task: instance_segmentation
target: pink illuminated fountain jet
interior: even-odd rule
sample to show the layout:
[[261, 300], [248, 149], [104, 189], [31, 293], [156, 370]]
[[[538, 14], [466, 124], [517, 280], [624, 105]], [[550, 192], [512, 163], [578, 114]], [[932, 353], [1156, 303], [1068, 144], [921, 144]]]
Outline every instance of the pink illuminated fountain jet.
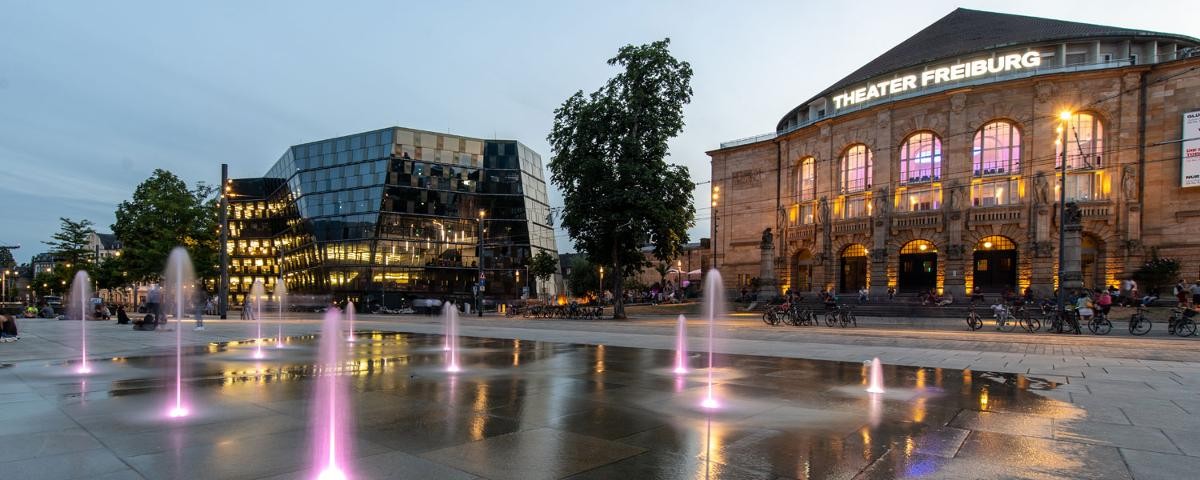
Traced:
[[263, 359], [265, 355], [262, 349], [263, 340], [262, 335], [262, 305], [266, 297], [265, 289], [261, 280], [256, 280], [251, 289], [251, 297], [253, 300], [252, 310], [256, 327], [255, 338], [255, 350], [253, 354], [253, 358], [258, 359]]
[[869, 384], [866, 391], [869, 393], [880, 394], [885, 393], [883, 378], [882, 366], [880, 360], [876, 357], [870, 362], [869, 377]]
[[713, 360], [714, 338], [714, 323], [723, 311], [724, 298], [722, 278], [716, 269], [711, 269], [705, 280], [704, 313], [708, 319], [708, 357], [707, 380], [707, 390], [705, 398], [700, 405], [707, 409], [714, 409], [720, 406], [713, 393]]
[[164, 275], [164, 286], [161, 300], [171, 308], [175, 317], [176, 349], [175, 396], [173, 404], [167, 414], [173, 418], [186, 417], [189, 413], [189, 408], [185, 405], [182, 384], [182, 323], [188, 300], [194, 297], [187, 291], [196, 288], [194, 280], [193, 266], [187, 253], [183, 247], [176, 247], [170, 253]]
[[75, 275], [71, 284], [66, 313], [68, 318], [79, 319], [81, 324], [80, 329], [81, 361], [75, 372], [81, 374], [88, 374], [93, 371], [87, 360], [87, 318], [89, 311], [88, 307], [91, 296], [91, 284], [88, 273], [81, 269]]
[[340, 328], [341, 312], [332, 307], [325, 314], [319, 345], [319, 355], [320, 361], [316, 386], [316, 407], [313, 411], [314, 468], [317, 480], [343, 480], [348, 478], [347, 468], [351, 449], [349, 439], [351, 414], [348, 409], [344, 381], [339, 374], [340, 367], [345, 361], [342, 343], [344, 337]]
[[687, 327], [685, 315], [678, 315], [677, 336], [674, 374], [684, 374], [688, 373], [687, 363]]
[[349, 342], [355, 342], [355, 332], [354, 327], [356, 316], [356, 310], [353, 302], [347, 302], [346, 311], [345, 313], [348, 324], [348, 331], [346, 339]]
[[443, 310], [442, 314], [443, 318], [445, 337], [444, 349], [447, 353], [446, 368], [448, 372], [455, 373], [461, 371], [461, 367], [459, 363], [458, 340], [458, 313], [457, 308], [453, 302], [446, 302], [443, 306]]

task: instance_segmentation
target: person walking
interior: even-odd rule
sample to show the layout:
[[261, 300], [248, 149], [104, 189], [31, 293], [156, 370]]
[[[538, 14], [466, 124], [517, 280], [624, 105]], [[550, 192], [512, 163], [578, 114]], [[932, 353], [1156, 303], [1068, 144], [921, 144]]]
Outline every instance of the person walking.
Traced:
[[1178, 307], [1182, 308], [1186, 308], [1188, 305], [1190, 291], [1183, 281], [1179, 281], [1175, 286], [1173, 292], [1178, 300]]
[[195, 331], [204, 331], [204, 316], [208, 301], [206, 292], [201, 288], [196, 288], [196, 297], [193, 305], [195, 325], [194, 328]]
[[1192, 299], [1192, 306], [1200, 305], [1200, 280], [1196, 280], [1190, 287], [1190, 291]]

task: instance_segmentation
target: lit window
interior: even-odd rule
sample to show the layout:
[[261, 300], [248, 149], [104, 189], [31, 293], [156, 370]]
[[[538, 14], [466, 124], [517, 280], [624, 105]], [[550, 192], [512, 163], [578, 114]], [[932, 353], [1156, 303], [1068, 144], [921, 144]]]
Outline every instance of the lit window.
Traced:
[[[1076, 113], [1066, 122], [1067, 164], [1068, 170], [1081, 169], [1092, 169], [1099, 168], [1102, 164], [1103, 138], [1103, 127], [1098, 118], [1088, 113]], [[1062, 132], [1060, 131], [1055, 137], [1056, 150], [1055, 159], [1056, 168], [1061, 168], [1063, 151], [1062, 146]], [[1062, 128], [1063, 122], [1057, 122], [1058, 128]]]
[[815, 200], [815, 185], [816, 181], [815, 170], [815, 159], [812, 157], [806, 157], [801, 161], [798, 188], [799, 201]]
[[808, 225], [815, 223], [815, 205], [808, 203], [800, 206], [799, 216], [801, 224]]
[[972, 205], [975, 207], [987, 207], [1017, 204], [1019, 202], [1018, 185], [1018, 180], [1003, 179], [1003, 180], [988, 181], [972, 185]]
[[857, 144], [848, 148], [842, 156], [841, 163], [841, 189], [843, 193], [851, 193], [863, 191], [870, 187], [871, 179], [872, 153], [864, 144]]
[[994, 121], [983, 126], [976, 132], [972, 151], [974, 171], [974, 176], [1003, 175], [1018, 172], [1020, 167], [1020, 132], [1012, 123], [1005, 121]]
[[1091, 172], [1081, 172], [1079, 173], [1068, 173], [1066, 183], [1067, 190], [1066, 197], [1068, 201], [1090, 201], [1103, 199], [1101, 185], [1101, 176]]
[[940, 208], [941, 196], [941, 189], [938, 187], [922, 187], [924, 188], [910, 189], [901, 193], [901, 209], [912, 212], [933, 210]]
[[869, 216], [869, 203], [865, 196], [859, 196], [851, 197], [844, 200], [843, 218], [847, 219], [863, 217]]
[[940, 138], [926, 131], [909, 136], [900, 148], [900, 184], [928, 183], [939, 180], [942, 162], [942, 150]]

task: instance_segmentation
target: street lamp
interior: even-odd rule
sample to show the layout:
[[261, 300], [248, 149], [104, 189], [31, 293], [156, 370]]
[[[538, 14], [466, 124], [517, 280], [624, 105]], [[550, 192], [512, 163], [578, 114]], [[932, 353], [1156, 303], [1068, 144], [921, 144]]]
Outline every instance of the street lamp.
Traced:
[[0, 302], [5, 302], [8, 300], [7, 293], [7, 289], [8, 277], [11, 272], [7, 269], [3, 271], [3, 275], [0, 279]]
[[483, 221], [485, 220], [486, 212], [483, 208], [478, 211], [478, 238], [479, 242], [478, 265], [477, 296], [477, 308], [479, 317], [483, 317], [483, 297], [485, 289], [485, 276], [483, 263], [484, 257], [484, 236]]
[[713, 236], [712, 240], [713, 250], [712, 268], [717, 269], [718, 241], [718, 231], [719, 225], [718, 208], [720, 189], [719, 185], [714, 185], [711, 194], [711, 214], [713, 229]]
[[1057, 311], [1062, 312], [1064, 308], [1065, 298], [1064, 292], [1065, 232], [1066, 195], [1067, 185], [1067, 130], [1073, 114], [1068, 109], [1059, 113], [1060, 124], [1059, 128], [1060, 138], [1061, 158], [1060, 173], [1061, 177], [1058, 219], [1059, 227], [1058, 250], [1057, 293], [1056, 297]]

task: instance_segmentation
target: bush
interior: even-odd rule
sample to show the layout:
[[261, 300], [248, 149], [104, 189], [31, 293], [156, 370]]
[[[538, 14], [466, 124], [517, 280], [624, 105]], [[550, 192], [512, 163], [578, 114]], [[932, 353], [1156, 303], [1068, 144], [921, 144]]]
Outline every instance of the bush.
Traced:
[[1150, 259], [1136, 270], [1133, 274], [1133, 278], [1138, 284], [1140, 290], [1145, 293], [1157, 293], [1161, 287], [1170, 287], [1179, 281], [1181, 268], [1178, 260], [1160, 257], [1155, 249]]

